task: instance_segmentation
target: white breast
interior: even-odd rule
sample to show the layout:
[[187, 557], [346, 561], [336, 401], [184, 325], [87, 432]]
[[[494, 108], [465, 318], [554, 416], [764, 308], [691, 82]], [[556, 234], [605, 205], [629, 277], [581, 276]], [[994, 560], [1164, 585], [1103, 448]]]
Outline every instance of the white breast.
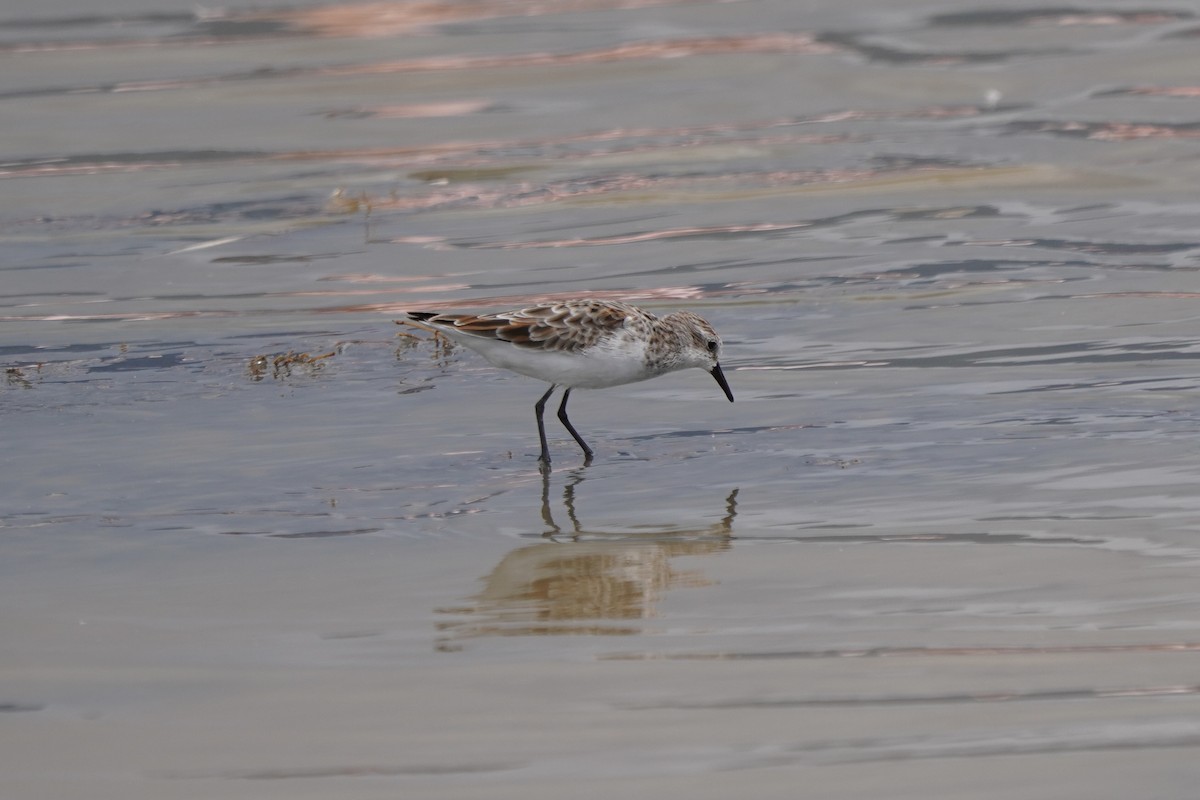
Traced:
[[607, 340], [585, 350], [572, 353], [515, 346], [504, 342], [489, 341], [469, 343], [492, 364], [531, 377], [562, 386], [574, 388], [603, 388], [644, 380], [658, 374], [648, 370], [645, 361], [645, 341], [622, 337]]

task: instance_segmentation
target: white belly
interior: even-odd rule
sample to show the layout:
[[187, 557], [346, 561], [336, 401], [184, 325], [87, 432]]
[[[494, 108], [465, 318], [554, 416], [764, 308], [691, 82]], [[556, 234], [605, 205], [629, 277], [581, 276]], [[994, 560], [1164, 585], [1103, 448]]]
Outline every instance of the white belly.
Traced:
[[574, 388], [605, 388], [648, 379], [659, 373], [647, 370], [644, 358], [644, 345], [638, 349], [630, 348], [627, 341], [621, 349], [596, 347], [580, 352], [547, 351], [516, 346], [503, 342], [466, 342], [494, 365], [553, 384]]

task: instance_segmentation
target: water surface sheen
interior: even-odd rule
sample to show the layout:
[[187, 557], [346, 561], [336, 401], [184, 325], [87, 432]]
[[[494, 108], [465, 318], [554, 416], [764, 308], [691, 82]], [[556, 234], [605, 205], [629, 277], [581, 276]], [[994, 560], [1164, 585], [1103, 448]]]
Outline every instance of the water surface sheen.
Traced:
[[[593, 792], [638, 797], [1006, 798], [1193, 797], [1200, 772], [1200, 492], [1200, 280], [1199, 10], [1193, 4], [1038, 6], [954, 3], [601, 0], [234, 5], [200, 12], [179, 0], [104, 0], [83, 12], [58, 0], [0, 11], [0, 242], [0, 412], [6, 440], [0, 504], [0, 764], [14, 798], [550, 798]], [[554, 471], [539, 475], [532, 405], [545, 387], [393, 323], [402, 308], [492, 309], [584, 294], [703, 314], [722, 335], [733, 405], [698, 371], [572, 398], [572, 418], [598, 453], [586, 469], [566, 431], [550, 423]]]

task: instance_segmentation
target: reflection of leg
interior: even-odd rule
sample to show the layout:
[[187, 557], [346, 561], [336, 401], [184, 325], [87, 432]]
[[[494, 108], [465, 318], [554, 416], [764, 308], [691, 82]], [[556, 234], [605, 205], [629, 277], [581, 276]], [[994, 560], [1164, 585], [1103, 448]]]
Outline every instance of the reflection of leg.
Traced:
[[589, 465], [594, 454], [591, 449], [572, 425], [567, 415], [566, 406], [570, 395], [571, 389], [567, 388], [564, 392], [562, 401], [559, 408], [557, 416], [564, 426], [572, 436], [582, 449], [585, 456], [584, 465]]
[[736, 517], [737, 499], [739, 488], [734, 488], [728, 496], [726, 500], [726, 514], [721, 523], [727, 532], [731, 532], [733, 520]]
[[553, 383], [550, 387], [535, 405], [535, 410], [541, 450], [540, 451], [539, 461], [543, 465], [550, 465], [550, 459], [544, 426], [543, 415], [545, 404], [548, 399], [556, 387]]
[[[547, 469], [542, 469], [541, 517], [547, 528], [542, 534], [544, 538], [555, 540], [563, 534], [563, 530], [554, 520], [550, 505], [550, 479], [551, 471]], [[563, 503], [573, 528], [573, 538], [577, 538], [582, 532], [581, 525], [576, 514], [574, 498], [575, 488], [585, 479], [582, 470], [574, 470], [563, 490]]]
[[574, 499], [575, 499], [575, 487], [583, 481], [584, 477], [579, 471], [573, 475], [569, 483], [565, 485], [563, 493], [563, 502], [573, 526], [575, 535], [581, 533], [581, 526], [576, 514]]
[[543, 534], [543, 536], [549, 538], [561, 533], [559, 526], [554, 522], [550, 508], [549, 502], [550, 470], [542, 470], [542, 494], [541, 499], [542, 503], [541, 514], [543, 521], [548, 528]]

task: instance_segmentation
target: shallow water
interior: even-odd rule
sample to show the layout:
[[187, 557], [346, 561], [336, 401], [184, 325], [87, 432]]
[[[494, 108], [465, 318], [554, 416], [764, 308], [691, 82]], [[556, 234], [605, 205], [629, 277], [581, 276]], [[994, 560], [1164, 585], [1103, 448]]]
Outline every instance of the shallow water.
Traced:
[[[0, 19], [2, 146], [0, 337], [5, 464], [0, 500], [0, 763], [15, 797], [546, 797], [578, 794], [580, 780], [604, 794], [847, 798], [1193, 796], [1200, 743], [1200, 545], [1198, 369], [1197, 8], [931, 4], [508, 2], [278, 8], [262, 3], [199, 19], [183, 5], [147, 0], [80, 17], [65, 6], [17, 7]], [[566, 432], [550, 424], [554, 472], [538, 474], [532, 405], [544, 388], [393, 323], [402, 308], [494, 308], [584, 294], [702, 312], [723, 336], [734, 405], [699, 371], [572, 398], [572, 418], [598, 454], [586, 469]]]

